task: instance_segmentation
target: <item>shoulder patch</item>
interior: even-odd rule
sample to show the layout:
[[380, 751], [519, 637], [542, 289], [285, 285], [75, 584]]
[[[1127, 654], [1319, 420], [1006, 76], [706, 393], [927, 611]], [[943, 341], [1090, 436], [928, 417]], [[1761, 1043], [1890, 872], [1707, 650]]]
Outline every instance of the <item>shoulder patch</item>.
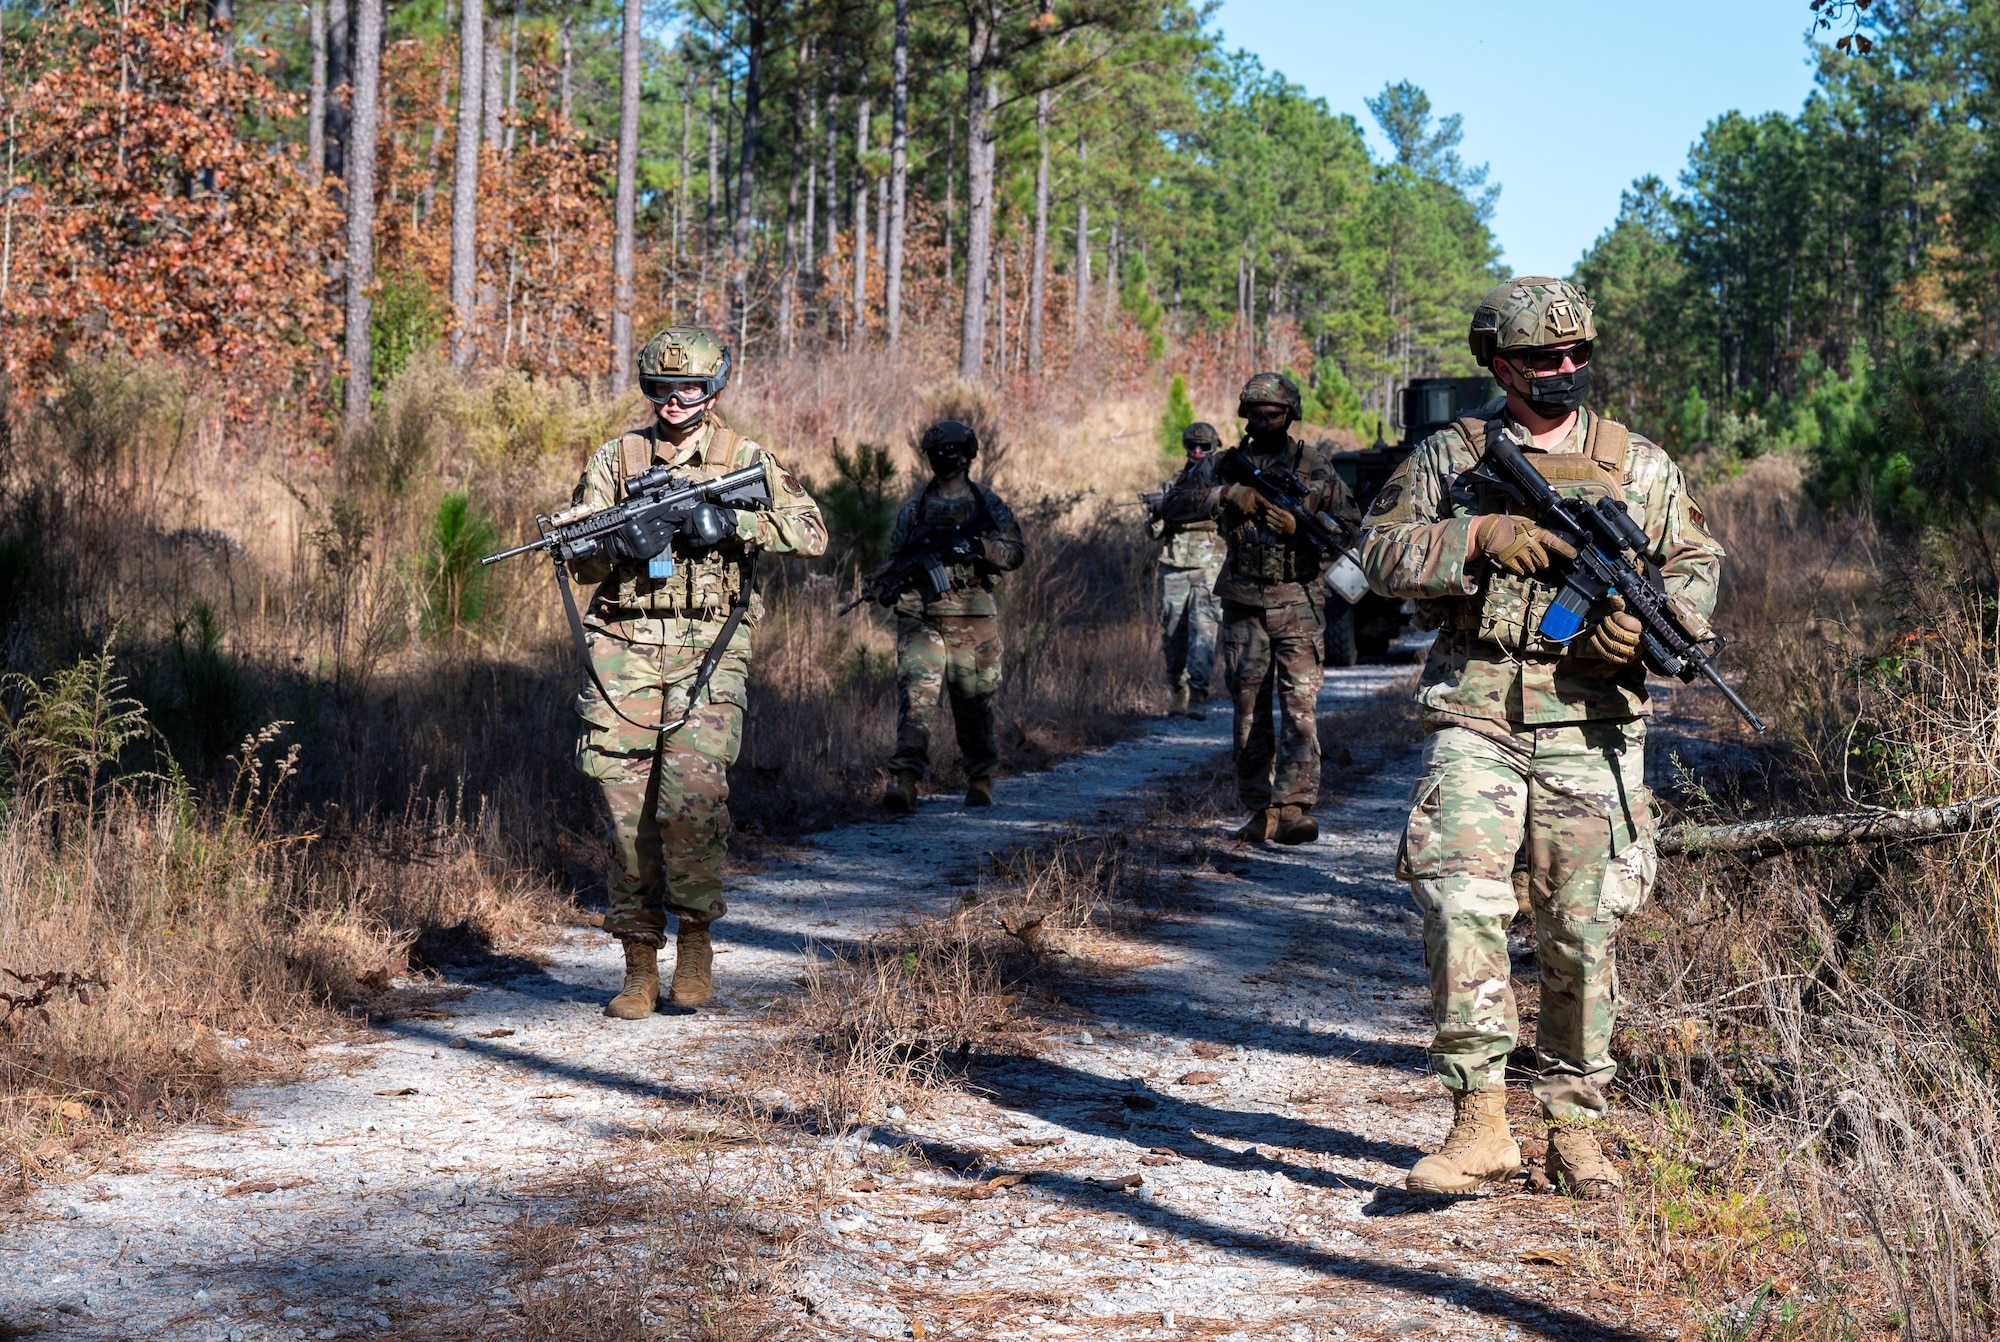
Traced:
[[1375, 498], [1370, 510], [1370, 515], [1378, 515], [1385, 514], [1395, 507], [1403, 494], [1404, 486], [1396, 481], [1385, 485]]
[[780, 476], [781, 487], [787, 492], [796, 495], [803, 496], [806, 492], [797, 478], [788, 471], [781, 471]]

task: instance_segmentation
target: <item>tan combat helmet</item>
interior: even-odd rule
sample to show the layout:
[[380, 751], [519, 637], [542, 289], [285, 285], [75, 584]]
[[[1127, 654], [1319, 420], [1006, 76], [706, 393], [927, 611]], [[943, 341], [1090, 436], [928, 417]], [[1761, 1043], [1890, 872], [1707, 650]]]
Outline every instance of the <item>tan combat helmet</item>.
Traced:
[[730, 350], [710, 330], [700, 327], [673, 326], [656, 333], [639, 352], [636, 362], [641, 392], [658, 406], [672, 401], [688, 409], [719, 396], [724, 388], [732, 361]]
[[1583, 290], [1565, 279], [1527, 275], [1506, 281], [1493, 288], [1474, 311], [1467, 341], [1478, 365], [1490, 368], [1495, 355], [1500, 352], [1596, 340], [1593, 305]]
[[1288, 409], [1292, 422], [1299, 420], [1302, 414], [1302, 401], [1298, 387], [1289, 377], [1277, 372], [1262, 372], [1250, 377], [1239, 394], [1238, 417], [1246, 417], [1248, 407], [1257, 404], [1277, 405]]

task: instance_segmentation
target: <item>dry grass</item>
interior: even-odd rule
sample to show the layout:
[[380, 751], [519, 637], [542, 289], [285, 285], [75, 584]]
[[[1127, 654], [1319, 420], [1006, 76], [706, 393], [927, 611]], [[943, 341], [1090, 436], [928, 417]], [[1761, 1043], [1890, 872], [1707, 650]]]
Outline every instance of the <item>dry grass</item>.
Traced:
[[[17, 722], [37, 686], [110, 649], [104, 672], [128, 679], [133, 731], [82, 770], [17, 760], [0, 772], [0, 970], [0, 992], [47, 999], [0, 1015], [0, 1140], [10, 1175], [55, 1174], [65, 1151], [96, 1134], [215, 1112], [230, 1083], [290, 1063], [345, 1010], [391, 1008], [390, 978], [532, 953], [533, 938], [603, 891], [597, 799], [571, 768], [573, 670], [547, 570], [526, 560], [480, 574], [461, 554], [531, 530], [531, 513], [561, 503], [591, 447], [640, 417], [639, 406], [509, 372], [469, 380], [421, 361], [388, 389], [373, 427], [335, 453], [292, 422], [230, 423], [174, 369], [113, 359], [75, 365], [66, 391], [48, 404], [10, 408], [10, 456], [0, 466], [0, 671], [16, 674], [0, 705]], [[1147, 482], [1162, 468], [1149, 432], [1164, 390], [1141, 384], [1072, 405], [997, 406], [938, 376], [835, 356], [738, 389], [730, 413], [811, 479], [828, 481], [835, 433], [906, 447], [919, 420], [949, 406], [999, 425], [986, 464], [1030, 527], [1031, 562], [1007, 584], [1003, 754], [1015, 770], [1118, 736], [1157, 694], [1141, 545], [1084, 481]], [[796, 562], [766, 565], [771, 616], [759, 631], [751, 728], [732, 786], [745, 831], [784, 834], [831, 822], [873, 798], [894, 721], [890, 636], [878, 618], [832, 616], [845, 577]], [[279, 722], [254, 750], [265, 771], [246, 794], [241, 742]], [[448, 534], [446, 496], [467, 498], [462, 529]], [[937, 785], [962, 784], [948, 761]]]
[[526, 1342], [682, 1342], [753, 1342], [791, 1335], [794, 1329], [780, 1289], [805, 1229], [797, 1213], [801, 1189], [779, 1174], [770, 1158], [732, 1159], [718, 1147], [673, 1142], [662, 1148], [628, 1151], [618, 1164], [590, 1163], [532, 1190], [540, 1205], [509, 1228], [502, 1245], [515, 1264], [512, 1276]]
[[[1667, 864], [1655, 903], [1627, 925], [1621, 958], [1631, 1008], [1619, 1043], [1634, 1095], [1649, 1105], [1631, 1133], [1637, 1180], [1624, 1245], [1631, 1272], [1689, 1298], [1705, 1336], [1990, 1338], [2000, 1294], [2000, 1225], [1991, 1194], [2000, 1183], [1993, 1076], [2000, 1034], [2000, 907], [1995, 834], [1983, 831], [1938, 843], [1805, 853], [1753, 864], [1721, 858]], [[1724, 815], [1928, 804], [2000, 789], [1993, 723], [2000, 720], [2000, 662], [1991, 595], [1882, 542], [1865, 519], [1821, 519], [1802, 506], [1780, 461], [1713, 493], [1710, 517], [1732, 554], [1723, 623], [1741, 640], [1728, 659], [1745, 670], [1745, 695], [1777, 717], [1778, 739], [1688, 778], [1669, 800], [1685, 814]], [[1710, 716], [1715, 737], [1744, 740], [1704, 695], [1679, 705]]]

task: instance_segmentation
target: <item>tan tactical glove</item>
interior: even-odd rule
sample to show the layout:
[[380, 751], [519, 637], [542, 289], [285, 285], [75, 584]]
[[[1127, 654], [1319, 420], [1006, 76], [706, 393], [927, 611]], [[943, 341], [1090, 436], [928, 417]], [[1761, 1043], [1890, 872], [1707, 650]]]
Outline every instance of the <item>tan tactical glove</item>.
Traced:
[[1476, 525], [1474, 548], [1498, 566], [1518, 576], [1528, 576], [1550, 567], [1554, 555], [1568, 560], [1576, 557], [1576, 551], [1567, 541], [1525, 519], [1502, 514], [1481, 517]]
[[1607, 597], [1609, 611], [1592, 625], [1584, 640], [1584, 654], [1617, 665], [1628, 664], [1636, 658], [1641, 648], [1643, 627], [1637, 618], [1627, 613], [1623, 597], [1614, 592]]
[[1225, 488], [1222, 497], [1225, 504], [1254, 521], [1261, 522], [1281, 537], [1295, 534], [1297, 522], [1288, 511], [1271, 502], [1261, 493], [1249, 485], [1234, 484]]

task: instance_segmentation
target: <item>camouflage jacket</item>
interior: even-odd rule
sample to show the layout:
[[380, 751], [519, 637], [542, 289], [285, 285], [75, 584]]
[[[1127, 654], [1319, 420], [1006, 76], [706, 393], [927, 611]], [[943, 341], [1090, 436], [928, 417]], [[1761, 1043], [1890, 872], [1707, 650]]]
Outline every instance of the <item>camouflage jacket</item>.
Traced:
[[937, 493], [930, 481], [897, 512], [890, 539], [890, 554], [900, 554], [913, 532], [920, 526], [947, 528], [972, 524], [983, 509], [986, 524], [975, 531], [984, 553], [970, 562], [948, 566], [951, 587], [937, 600], [928, 600], [917, 591], [905, 592], [896, 605], [899, 614], [992, 615], [998, 612], [994, 594], [994, 576], [1018, 569], [1025, 559], [1025, 546], [1018, 523], [1008, 506], [991, 489], [970, 481], [972, 493], [958, 498]]
[[1204, 571], [1210, 583], [1214, 582], [1226, 557], [1226, 544], [1215, 521], [1209, 518], [1170, 521], [1160, 514], [1170, 494], [1202, 463], [1190, 461], [1168, 486], [1148, 526], [1149, 534], [1162, 541], [1158, 562], [1163, 568], [1196, 569]]
[[1668, 595], [1679, 594], [1706, 617], [1714, 608], [1722, 549], [1710, 535], [1680, 471], [1660, 447], [1613, 422], [1583, 411], [1567, 438], [1548, 449], [1535, 449], [1526, 431], [1505, 417], [1463, 420], [1426, 438], [1383, 487], [1371, 507], [1361, 545], [1362, 564], [1376, 593], [1417, 599], [1420, 625], [1438, 630], [1416, 696], [1432, 726], [1461, 718], [1530, 725], [1635, 717], [1649, 712], [1644, 668], [1636, 662], [1618, 667], [1541, 639], [1537, 628], [1557, 589], [1541, 575], [1522, 579], [1490, 565], [1473, 550], [1472, 535], [1477, 516], [1510, 510], [1504, 495], [1475, 490], [1459, 476], [1477, 463], [1487, 432], [1506, 432], [1561, 494], [1587, 497], [1617, 492], [1651, 542], [1650, 554]]
[[[1223, 453], [1215, 453], [1186, 469], [1160, 508], [1161, 515], [1170, 526], [1212, 519], [1218, 521], [1227, 547], [1227, 559], [1213, 590], [1218, 600], [1261, 609], [1310, 602], [1318, 607], [1324, 590], [1320, 581], [1330, 562], [1300, 537], [1281, 537], [1222, 501], [1223, 488], [1216, 475]], [[1328, 451], [1289, 438], [1284, 449], [1275, 453], [1251, 453], [1260, 464], [1276, 464], [1296, 474], [1307, 489], [1309, 506], [1349, 523], [1357, 516], [1345, 486], [1335, 473]], [[1236, 450], [1250, 452], [1248, 439]]]
[[[829, 538], [817, 506], [801, 484], [772, 454], [727, 427], [711, 413], [706, 424], [678, 448], [637, 431], [602, 445], [588, 460], [571, 500], [601, 509], [622, 500], [624, 481], [659, 462], [695, 479], [711, 478], [761, 462], [773, 503], [770, 511], [738, 509], [738, 533], [705, 555], [677, 559], [671, 577], [648, 578], [646, 564], [598, 556], [570, 565], [577, 582], [599, 585], [586, 613], [586, 625], [641, 643], [675, 643], [700, 635], [700, 626], [721, 623], [735, 595], [742, 590], [749, 556], [757, 550], [815, 556], [825, 552]], [[748, 621], [762, 618], [762, 602], [753, 591]], [[747, 626], [737, 635], [747, 648]]]

